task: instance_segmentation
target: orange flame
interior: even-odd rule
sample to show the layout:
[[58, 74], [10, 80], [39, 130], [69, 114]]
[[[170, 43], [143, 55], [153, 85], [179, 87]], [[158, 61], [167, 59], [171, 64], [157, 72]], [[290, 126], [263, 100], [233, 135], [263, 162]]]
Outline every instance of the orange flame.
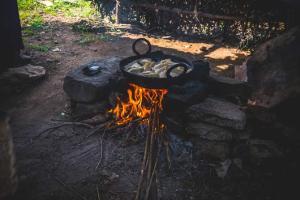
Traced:
[[117, 100], [116, 105], [113, 109], [109, 110], [110, 113], [114, 114], [116, 121], [116, 125], [124, 125], [136, 119], [143, 119], [148, 118], [153, 111], [154, 107], [157, 106], [159, 112], [161, 112], [163, 108], [162, 102], [164, 97], [167, 93], [167, 89], [152, 89], [144, 88], [140, 86], [133, 84], [129, 84], [129, 88], [127, 91], [128, 98], [126, 101], [122, 101], [118, 96]]

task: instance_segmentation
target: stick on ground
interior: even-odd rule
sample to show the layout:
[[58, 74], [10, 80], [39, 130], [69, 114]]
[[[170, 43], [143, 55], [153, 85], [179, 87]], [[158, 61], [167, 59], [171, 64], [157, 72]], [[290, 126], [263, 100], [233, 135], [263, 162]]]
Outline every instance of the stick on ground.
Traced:
[[42, 131], [37, 135], [32, 139], [34, 139], [38, 138], [45, 133], [49, 131], [53, 131], [64, 126], [80, 126], [91, 129], [92, 128], [94, 127], [92, 126], [91, 125], [79, 122], [64, 122], [59, 124], [58, 124], [45, 129], [45, 130]]

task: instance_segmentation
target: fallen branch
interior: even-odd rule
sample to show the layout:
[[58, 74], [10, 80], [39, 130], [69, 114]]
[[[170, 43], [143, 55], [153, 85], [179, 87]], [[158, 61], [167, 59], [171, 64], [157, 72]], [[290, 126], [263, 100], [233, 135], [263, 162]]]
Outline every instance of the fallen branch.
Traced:
[[98, 115], [97, 115], [88, 119], [81, 120], [80, 122], [87, 124], [94, 125], [94, 126], [100, 124], [107, 122], [109, 119], [108, 117], [100, 114]]
[[48, 128], [47, 128], [39, 133], [39, 134], [34, 137], [34, 139], [38, 138], [39, 137], [43, 134], [49, 131], [53, 131], [64, 126], [71, 126], [75, 125], [76, 126], [80, 126], [91, 129], [92, 128], [94, 127], [92, 126], [91, 125], [79, 122], [63, 122], [63, 123], [52, 126]]
[[228, 20], [232, 21], [239, 20], [237, 19], [239, 18], [230, 16], [213, 14], [207, 13], [200, 11], [190, 11], [184, 10], [177, 8], [171, 8], [169, 7], [149, 4], [145, 4], [137, 3], [138, 4], [133, 4], [134, 6], [139, 7], [147, 8], [149, 9], [163, 11], [170, 12], [178, 14], [195, 15], [198, 17], [208, 18], [214, 20]]

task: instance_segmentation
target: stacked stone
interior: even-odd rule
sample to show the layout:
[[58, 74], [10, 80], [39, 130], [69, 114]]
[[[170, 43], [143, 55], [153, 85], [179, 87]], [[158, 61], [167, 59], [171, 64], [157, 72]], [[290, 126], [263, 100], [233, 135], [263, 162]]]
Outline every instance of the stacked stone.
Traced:
[[[107, 107], [107, 103], [109, 99], [109, 96], [115, 83], [119, 76], [119, 63], [121, 59], [120, 57], [110, 57], [96, 60], [89, 63], [73, 70], [69, 72], [66, 76], [64, 80], [64, 90], [70, 99], [72, 103], [72, 110], [74, 118], [86, 118], [91, 117], [97, 114], [106, 112]], [[92, 76], [89, 76], [84, 73], [84, 69], [88, 67], [94, 67], [100, 67], [100, 72]]]
[[244, 135], [243, 131], [245, 130], [246, 124], [246, 116], [245, 112], [241, 110], [239, 106], [227, 101], [215, 98], [206, 98], [203, 102], [194, 105], [189, 108], [186, 112], [187, 124], [186, 129], [187, 133], [196, 136], [200, 140], [195, 140], [198, 144], [200, 151], [201, 155], [210, 159], [214, 159], [218, 160], [223, 161], [229, 158], [230, 150], [230, 145], [233, 139], [241, 139]]

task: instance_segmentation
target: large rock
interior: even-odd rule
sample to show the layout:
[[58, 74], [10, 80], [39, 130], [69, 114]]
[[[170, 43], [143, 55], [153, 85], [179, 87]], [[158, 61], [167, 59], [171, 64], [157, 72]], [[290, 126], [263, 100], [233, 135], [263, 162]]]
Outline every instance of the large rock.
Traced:
[[233, 162], [229, 159], [227, 159], [223, 161], [216, 164], [212, 164], [213, 167], [215, 168], [217, 176], [220, 178], [224, 178], [226, 176], [229, 169], [232, 163]]
[[300, 44], [300, 28], [294, 28], [289, 31], [271, 40], [270, 40], [259, 46], [247, 63], [248, 70], [247, 71], [248, 81], [251, 85], [253, 90], [252, 94], [253, 104], [267, 108], [271, 108], [286, 100], [292, 96], [300, 94]]
[[34, 81], [42, 78], [45, 77], [46, 73], [46, 69], [45, 68], [41, 66], [39, 66], [29, 65], [31, 64], [23, 66], [22, 67], [10, 68], [5, 73], [1, 74], [0, 78], [0, 82], [10, 83], [14, 83], [27, 82]]
[[213, 161], [222, 161], [226, 160], [229, 156], [230, 150], [229, 145], [225, 142], [216, 141], [200, 140], [194, 140], [194, 146], [196, 146], [196, 150], [195, 151], [196, 157], [198, 157], [202, 159], [207, 159]]
[[232, 103], [221, 100], [220, 100], [213, 98], [207, 98], [207, 99], [200, 103], [192, 106], [186, 111], [186, 116], [189, 121], [202, 121], [210, 123], [216, 125], [224, 127], [227, 127], [239, 130], [243, 130], [245, 128], [246, 122], [246, 117], [245, 113], [241, 110], [240, 111], [240, 107]]
[[72, 106], [72, 117], [75, 119], [84, 119], [92, 117], [100, 113], [106, 113], [108, 109], [108, 102], [104, 101], [100, 102], [90, 103], [74, 103]]
[[[111, 87], [111, 82], [116, 76], [118, 72], [119, 67], [119, 63], [121, 59], [120, 57], [111, 57], [109, 58], [101, 59], [82, 66], [68, 73], [64, 80], [64, 89], [68, 96], [74, 101], [79, 102], [83, 102], [87, 103], [92, 102], [99, 101], [105, 98], [107, 98]], [[101, 66], [101, 72], [93, 76], [89, 76], [85, 75], [82, 71], [87, 66]]]
[[210, 91], [213, 94], [220, 97], [233, 99], [231, 98], [237, 98], [245, 102], [249, 97], [250, 95], [250, 89], [247, 83], [244, 81], [239, 80], [230, 78], [229, 77], [221, 76], [212, 72], [210, 75], [209, 81]]
[[232, 140], [232, 133], [226, 129], [215, 126], [200, 122], [195, 122], [197, 123], [188, 123], [186, 128], [186, 132], [189, 134], [198, 136], [202, 139], [214, 141], [228, 141]]
[[265, 159], [269, 158], [280, 157], [283, 155], [282, 153], [274, 142], [266, 140], [254, 139], [253, 139], [249, 141], [249, 148], [251, 157], [252, 157], [255, 159]]
[[232, 154], [232, 156], [236, 157], [241, 158], [244, 160], [247, 160], [256, 165], [260, 165], [262, 162], [282, 157], [284, 155], [282, 151], [280, 149], [277, 144], [272, 141], [268, 140], [256, 139], [250, 139], [245, 143], [238, 143], [234, 148]]

